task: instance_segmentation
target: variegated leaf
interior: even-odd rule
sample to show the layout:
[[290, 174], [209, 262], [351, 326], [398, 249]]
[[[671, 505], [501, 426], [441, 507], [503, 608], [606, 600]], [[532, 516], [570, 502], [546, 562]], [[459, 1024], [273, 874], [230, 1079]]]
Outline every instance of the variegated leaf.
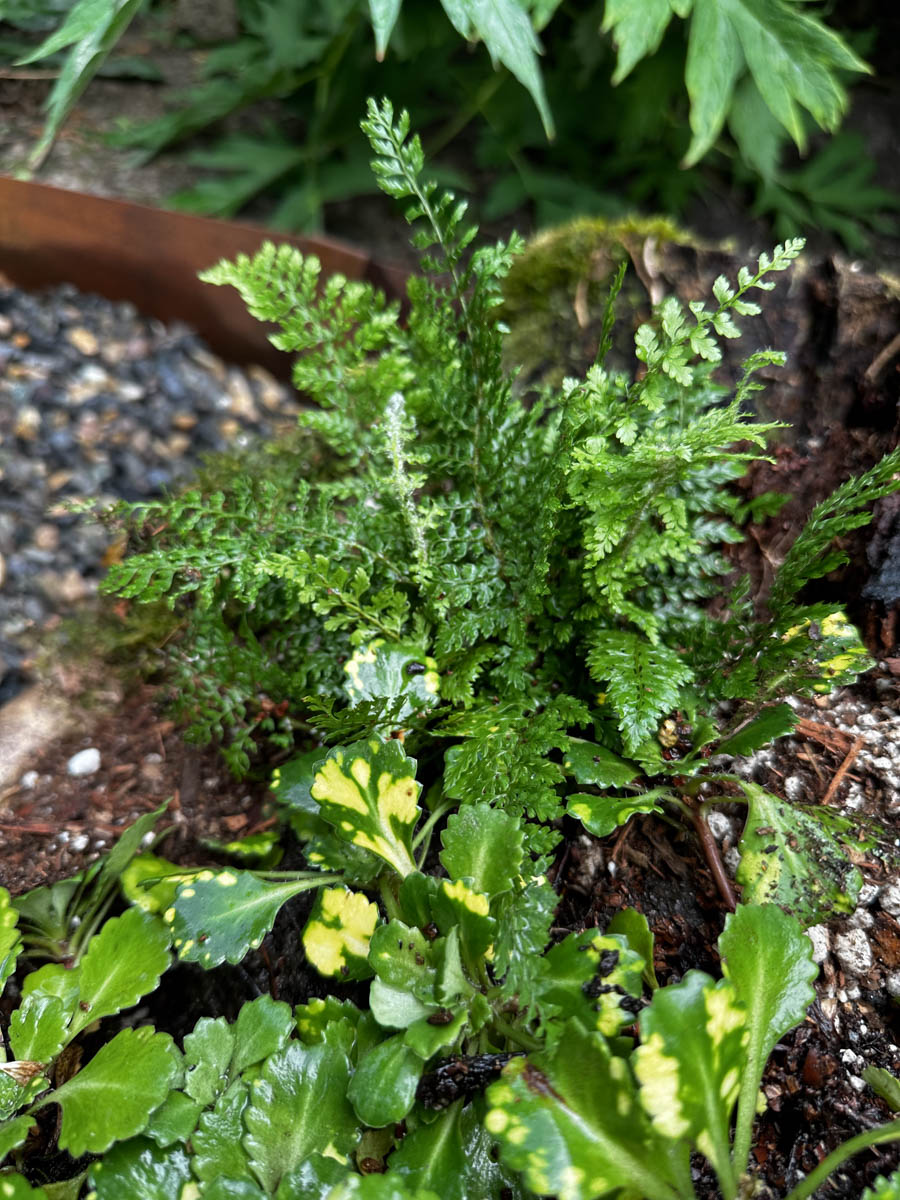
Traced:
[[357, 980], [369, 977], [374, 973], [368, 962], [369, 944], [379, 918], [378, 906], [361, 894], [345, 888], [330, 888], [320, 890], [302, 937], [306, 957], [320, 973], [326, 976], [339, 976], [344, 980]]
[[312, 797], [319, 803], [321, 813], [343, 839], [380, 857], [403, 877], [415, 870], [410, 839], [420, 813], [417, 801], [421, 786], [415, 780], [415, 760], [407, 757], [398, 741], [374, 737], [332, 750], [317, 770], [311, 790]]

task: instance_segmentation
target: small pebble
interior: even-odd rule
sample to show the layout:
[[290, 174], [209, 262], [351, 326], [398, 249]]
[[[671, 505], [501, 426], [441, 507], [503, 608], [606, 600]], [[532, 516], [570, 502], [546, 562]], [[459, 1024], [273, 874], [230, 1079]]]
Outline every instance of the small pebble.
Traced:
[[820, 965], [827, 959], [830, 949], [830, 935], [826, 925], [818, 925], [807, 928], [806, 933], [813, 945], [812, 957], [814, 962]]
[[67, 772], [70, 776], [81, 777], [94, 774], [99, 770], [101, 762], [100, 750], [94, 747], [90, 747], [78, 752], [69, 759], [66, 766]]
[[75, 327], [67, 333], [67, 340], [82, 354], [88, 356], [96, 355], [99, 350], [99, 343], [95, 334], [83, 327]]
[[890, 884], [883, 889], [880, 898], [880, 904], [882, 909], [890, 915], [896, 918], [900, 918], [900, 882]]
[[20, 786], [25, 789], [33, 789], [37, 784], [39, 777], [39, 773], [35, 770], [29, 770], [23, 774], [20, 780]]
[[834, 940], [834, 952], [845, 975], [852, 976], [864, 975], [871, 969], [873, 961], [872, 948], [864, 931], [857, 928], [851, 928], [837, 935]]

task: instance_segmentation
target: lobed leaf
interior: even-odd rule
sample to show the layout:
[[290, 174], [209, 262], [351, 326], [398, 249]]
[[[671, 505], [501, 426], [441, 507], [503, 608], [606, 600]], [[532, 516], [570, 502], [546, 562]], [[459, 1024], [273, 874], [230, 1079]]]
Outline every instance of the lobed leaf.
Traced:
[[346, 888], [328, 888], [320, 890], [302, 935], [303, 948], [309, 961], [322, 975], [339, 977], [347, 981], [369, 978], [373, 972], [368, 962], [370, 940], [379, 919], [378, 907], [361, 893], [353, 892]]

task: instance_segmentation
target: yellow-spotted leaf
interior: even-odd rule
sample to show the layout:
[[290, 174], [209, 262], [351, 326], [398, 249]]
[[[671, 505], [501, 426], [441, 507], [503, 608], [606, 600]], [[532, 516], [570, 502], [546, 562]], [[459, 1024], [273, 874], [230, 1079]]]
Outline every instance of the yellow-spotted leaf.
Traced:
[[748, 813], [739, 847], [741, 855], [737, 876], [745, 901], [752, 904], [779, 904], [808, 927], [836, 913], [853, 912], [862, 882], [860, 872], [849, 860], [839, 844], [819, 819], [814, 809], [807, 810], [779, 798], [754, 783], [738, 781], [748, 800]]
[[748, 1031], [745, 1012], [729, 979], [714, 982], [705, 972], [691, 970], [679, 984], [657, 990], [640, 1018], [641, 1042], [632, 1059], [640, 1083], [640, 1100], [659, 1136], [695, 1146], [712, 1163], [724, 1194], [735, 1195], [735, 1180], [730, 1154], [730, 1124], [747, 1058]]
[[873, 664], [857, 630], [839, 610], [818, 621], [805, 617], [783, 633], [782, 640], [788, 648], [796, 648], [798, 660], [807, 664], [806, 673], [814, 691], [827, 695], [838, 687], [850, 685]]
[[378, 907], [361, 893], [338, 887], [320, 890], [302, 937], [306, 957], [320, 973], [326, 976], [338, 976], [344, 980], [358, 980], [370, 977], [374, 973], [368, 962], [370, 940], [379, 918]]
[[2, 992], [5, 983], [15, 968], [18, 953], [21, 947], [21, 939], [17, 928], [18, 916], [18, 910], [12, 905], [9, 893], [5, 888], [0, 887], [0, 992]]
[[369, 700], [403, 701], [391, 708], [391, 715], [397, 721], [438, 704], [440, 680], [436, 661], [422, 652], [421, 648], [407, 643], [391, 643], [377, 638], [367, 646], [359, 648], [345, 664], [344, 669], [348, 677], [345, 683], [345, 690], [353, 702]]
[[227, 961], [236, 964], [252, 949], [257, 948], [271, 928], [282, 905], [299, 893], [318, 884], [316, 879], [268, 882], [247, 871], [223, 870], [219, 871], [205, 870], [179, 886], [174, 904], [163, 914], [165, 922], [171, 927], [174, 947], [180, 959], [199, 963], [208, 969]]
[[433, 919], [441, 933], [448, 934], [454, 926], [458, 928], [462, 953], [469, 961], [481, 957], [492, 944], [496, 935], [497, 922], [490, 914], [488, 896], [474, 890], [464, 881], [441, 880], [432, 900]]
[[373, 737], [331, 751], [317, 771], [311, 790], [312, 797], [318, 802], [322, 816], [331, 823], [341, 838], [380, 857], [403, 877], [415, 870], [410, 839], [420, 813], [417, 801], [421, 786], [415, 780], [415, 760], [407, 757], [398, 741]]
[[577, 1017], [585, 1027], [612, 1038], [625, 1026], [633, 1023], [641, 1007], [642, 978], [645, 962], [629, 945], [625, 937], [618, 935], [603, 935], [589, 930], [580, 934], [572, 933], [547, 953], [549, 987], [543, 992], [543, 999], [557, 1006], [563, 1018]]
[[145, 853], [134, 858], [120, 875], [120, 885], [125, 898], [132, 904], [150, 913], [160, 913], [169, 908], [174, 900], [178, 884], [191, 878], [193, 872], [185, 872], [183, 868], [151, 853]]
[[499, 1142], [501, 1164], [522, 1173], [526, 1184], [535, 1194], [556, 1196], [560, 1200], [594, 1200], [624, 1191], [651, 1200], [670, 1200], [675, 1194], [669, 1182], [667, 1158], [638, 1102], [635, 1085], [626, 1060], [613, 1056], [603, 1036], [587, 1032], [577, 1019], [570, 1021], [551, 1055], [513, 1059], [487, 1093], [486, 1130]]

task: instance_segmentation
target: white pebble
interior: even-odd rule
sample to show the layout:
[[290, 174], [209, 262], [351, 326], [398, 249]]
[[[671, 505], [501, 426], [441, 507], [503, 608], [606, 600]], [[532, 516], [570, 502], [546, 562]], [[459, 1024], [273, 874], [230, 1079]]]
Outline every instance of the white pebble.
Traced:
[[894, 971], [886, 977], [885, 984], [886, 990], [891, 997], [895, 999], [900, 999], [900, 971]]
[[863, 930], [851, 928], [837, 935], [834, 940], [834, 946], [835, 954], [844, 973], [849, 976], [864, 975], [871, 969], [873, 958], [871, 945]]
[[728, 838], [733, 836], [733, 830], [732, 819], [725, 814], [717, 811], [712, 811], [707, 814], [706, 820], [708, 827], [716, 840], [721, 842]]
[[787, 799], [793, 802], [799, 802], [805, 798], [806, 786], [802, 777], [798, 775], [790, 775], [784, 779], [784, 789]]
[[859, 893], [858, 902], [860, 907], [868, 908], [872, 906], [879, 897], [881, 890], [880, 886], [870, 883], [866, 883], [861, 888]]
[[895, 882], [884, 888], [881, 894], [880, 901], [882, 909], [895, 918], [900, 917], [900, 882]]
[[89, 839], [87, 835], [83, 834], [79, 834], [74, 837], [71, 842], [71, 847], [73, 851], [80, 852], [86, 849], [89, 843]]
[[807, 928], [806, 933], [813, 945], [813, 961], [818, 964], [822, 964], [828, 956], [830, 948], [830, 935], [826, 926], [821, 924]]
[[852, 1075], [848, 1075], [848, 1081], [851, 1087], [859, 1093], [862, 1093], [866, 1088], [866, 1083], [860, 1076]]
[[40, 776], [36, 770], [29, 770], [20, 778], [20, 787], [27, 789], [31, 789], [35, 787]]
[[71, 776], [87, 776], [95, 773], [99, 769], [101, 760], [100, 751], [94, 747], [89, 747], [73, 755], [67, 762], [67, 773]]

